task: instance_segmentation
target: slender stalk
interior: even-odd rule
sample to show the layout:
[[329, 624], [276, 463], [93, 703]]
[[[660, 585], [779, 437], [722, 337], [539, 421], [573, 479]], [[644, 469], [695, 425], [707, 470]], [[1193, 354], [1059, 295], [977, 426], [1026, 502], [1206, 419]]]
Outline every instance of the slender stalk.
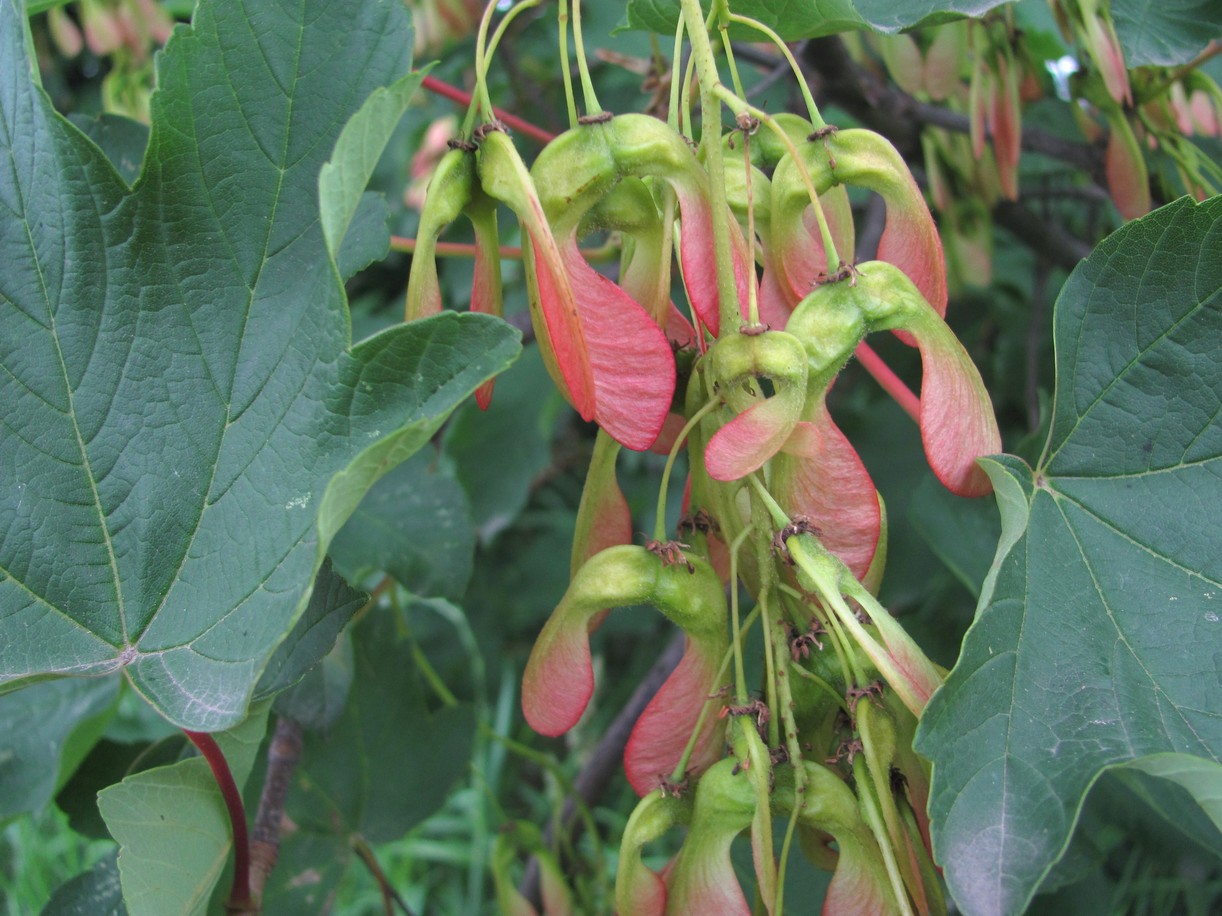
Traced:
[[587, 115], [595, 115], [602, 112], [591, 78], [585, 53], [581, 22], [581, 0], [572, 0], [572, 15], [574, 42], [574, 49], [577, 57], [578, 73], [582, 86], [585, 105]]
[[809, 681], [830, 698], [836, 701], [846, 714], [849, 712], [845, 696], [839, 693], [825, 680], [802, 667], [795, 661], [791, 661], [789, 670], [794, 672], [804, 679]]
[[716, 257], [721, 326], [729, 329], [735, 325], [740, 314], [734, 273], [728, 207], [723, 177], [724, 169], [721, 142], [721, 107], [717, 91], [720, 85], [716, 61], [706, 28], [699, 0], [680, 0], [692, 51], [692, 57], [700, 85], [702, 122], [701, 143], [705, 153], [706, 168], [709, 175], [714, 250]]
[[682, 82], [682, 99], [680, 112], [681, 132], [686, 137], [694, 137], [693, 117], [691, 110], [692, 87], [695, 76], [695, 64], [694, 57], [689, 53], [684, 71]]
[[827, 260], [827, 272], [829, 276], [834, 275], [840, 268], [840, 259], [825, 215], [817, 192], [809, 173], [794, 144], [782, 127], [767, 113], [736, 96], [725, 87], [720, 85], [715, 88], [715, 94], [737, 115], [745, 113], [757, 118], [778, 136], [790, 155], [807, 191], [818, 225]]
[[[485, 56], [482, 61], [482, 77], [486, 86], [486, 73], [492, 58], [509, 25], [523, 12], [540, 4], [543, 0], [520, 0], [506, 12], [489, 42]], [[477, 67], [481, 66], [481, 61], [477, 58], [476, 63]], [[490, 102], [487, 110], [493, 110]]]
[[[498, 5], [494, 0], [490, 0], [486, 6], [477, 31], [474, 63], [476, 80], [475, 95], [485, 118], [490, 117], [493, 108], [486, 84], [487, 56], [486, 52], [488, 31], [493, 14]], [[469, 111], [463, 126], [464, 135], [474, 126], [471, 122], [473, 112]]]
[[774, 523], [782, 527], [789, 524], [790, 520], [787, 514], [767, 489], [763, 483], [754, 472], [746, 478], [755, 490], [756, 494], [767, 509]]
[[721, 404], [720, 400], [714, 399], [705, 404], [689, 419], [676, 438], [669, 453], [663, 470], [658, 499], [654, 533], [654, 538], [659, 541], [664, 540], [667, 532], [666, 519], [666, 504], [668, 485], [675, 460], [680, 449], [694, 427], [712, 410]]
[[667, 116], [668, 125], [677, 132], [681, 130], [680, 119], [680, 92], [683, 82], [681, 71], [683, 67], [682, 48], [685, 29], [685, 21], [680, 15], [676, 28], [670, 75], [670, 83], [669, 106]]
[[858, 345], [855, 354], [860, 364], [914, 421], [920, 422], [920, 400], [870, 346], [863, 342]]
[[[742, 132], [745, 179], [745, 187], [747, 199], [747, 240], [753, 251], [756, 243], [755, 223], [755, 210], [752, 177], [752, 166], [750, 152], [750, 132], [746, 128]], [[748, 324], [753, 327], [759, 325], [758, 291], [754, 271], [752, 271], [748, 283]]]
[[567, 111], [570, 127], [575, 127], [577, 123], [577, 112], [573, 87], [568, 41], [568, 31], [569, 15], [568, 0], [559, 0], [558, 9], [558, 36], [559, 52], [561, 60], [561, 72]]
[[[864, 674], [857, 665], [855, 656], [848, 648], [848, 638], [840, 628], [836, 615], [816, 605], [811, 608], [823, 626], [829, 641], [837, 657], [837, 662], [847, 681], [857, 684], [865, 683]], [[803, 596], [783, 583], [780, 588], [791, 596], [801, 600]], [[843, 696], [841, 700], [846, 712], [849, 710]]]
[[878, 807], [864, 754], [859, 754], [854, 761], [854, 776], [863, 817], [874, 837], [882, 854], [885, 869], [902, 916], [914, 916], [906, 889], [899, 871], [891, 841], [883, 823]]
[[765, 34], [774, 44], [784, 57], [792, 70], [807, 107], [809, 119], [816, 130], [826, 127], [815, 102], [801, 68], [785, 43], [776, 32], [764, 24], [748, 17], [729, 12], [728, 17], [729, 22], [746, 26]]
[[245, 809], [240, 793], [223, 752], [211, 734], [183, 729], [186, 737], [197, 747], [209, 766], [220, 791], [231, 821], [234, 850], [234, 874], [227, 905], [235, 909], [248, 909], [251, 904], [250, 877], [250, 851]]
[[[671, 781], [677, 783], [682, 781], [687, 771], [688, 763], [711, 707], [715, 696], [706, 699], [681, 757], [671, 775]], [[760, 608], [758, 604], [742, 622], [741, 627], [733, 637], [736, 643], [743, 638], [760, 614]], [[720, 681], [734, 656], [733, 642], [731, 646], [724, 654], [714, 681]]]
[[414, 913], [401, 896], [390, 883], [379, 863], [373, 850], [363, 838], [355, 836], [351, 844], [354, 851], [368, 869], [378, 885], [383, 901], [383, 908], [386, 916], [393, 916], [394, 911], [393, 904], [397, 904], [406, 916], [414, 916]]
[[[805, 797], [808, 786], [808, 778], [798, 737], [798, 729], [794, 713], [795, 706], [789, 680], [786, 675], [788, 668], [783, 664], [776, 670], [780, 712], [784, 727], [784, 743], [794, 775], [794, 804], [780, 853], [773, 913], [783, 913], [784, 881], [794, 830], [798, 816], [805, 803]], [[776, 654], [783, 659], [788, 647], [783, 629], [774, 629], [770, 635], [775, 644]], [[801, 670], [795, 663], [792, 668]]]
[[[492, 110], [496, 117], [514, 130], [545, 144], [554, 139], [556, 135], [494, 105]], [[473, 97], [468, 92], [429, 75], [424, 77], [422, 84], [423, 88], [441, 97], [469, 106]]]
[[741, 97], [746, 97], [746, 93], [743, 87], [728, 34], [728, 26], [723, 19], [719, 24], [718, 28], [730, 73], [735, 93]]
[[735, 688], [736, 702], [740, 705], [745, 705], [747, 701], [747, 691], [742, 649], [742, 632], [739, 628], [739, 603], [737, 583], [737, 554], [744, 541], [753, 529], [749, 526], [742, 531], [729, 546], [730, 560], [730, 569], [729, 573], [730, 589], [731, 618], [735, 671]]

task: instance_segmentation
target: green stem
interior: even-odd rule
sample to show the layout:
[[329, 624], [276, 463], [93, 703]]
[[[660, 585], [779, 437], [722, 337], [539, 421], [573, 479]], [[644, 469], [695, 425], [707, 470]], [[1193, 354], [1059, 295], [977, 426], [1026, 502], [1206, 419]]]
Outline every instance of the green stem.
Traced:
[[849, 711], [845, 696], [841, 695], [827, 681], [804, 668], [795, 661], [791, 661], [789, 669], [797, 674], [802, 678], [809, 681], [835, 701], [847, 715]]
[[[695, 745], [712, 706], [714, 697], [709, 697], [705, 702], [679, 761], [670, 777], [670, 782], [679, 783], [684, 779]], [[735, 636], [736, 641], [744, 637], [761, 613], [758, 605], [747, 615], [742, 624], [742, 629]], [[733, 657], [733, 646], [724, 653], [714, 682], [720, 682]]]
[[691, 108], [692, 87], [695, 71], [694, 57], [689, 55], [682, 79], [681, 132], [685, 137], [694, 138], [693, 118]]
[[445, 706], [455, 706], [459, 702], [456, 697], [433, 667], [418, 642], [407, 619], [406, 607], [404, 609], [398, 590], [391, 590], [389, 596], [392, 607], [398, 617], [400, 632], [411, 641], [411, 654], [421, 674]]
[[[904, 683], [904, 679], [885, 647], [879, 645], [866, 630], [845, 600], [840, 590], [839, 577], [847, 576], [852, 577], [836, 557], [826, 553], [824, 559], [840, 567], [839, 574], [832, 574], [825, 563], [819, 563], [810, 555], [806, 545], [795, 539], [789, 550], [795, 561], [812, 580], [825, 604], [832, 612], [831, 619], [839, 622], [869, 657], [884, 679], [894, 687]], [[866, 607], [867, 613], [888, 614], [870, 595], [871, 607]], [[860, 671], [855, 671], [855, 678], [859, 686], [866, 682]], [[863, 587], [858, 592], [869, 594]], [[855, 600], [862, 600], [854, 595]]]
[[733, 645], [735, 669], [735, 680], [736, 702], [740, 705], [747, 704], [747, 692], [741, 640], [742, 634], [739, 628], [739, 603], [737, 583], [737, 554], [747, 536], [752, 532], [752, 527], [748, 526], [734, 539], [729, 548], [730, 558], [730, 568], [729, 575], [730, 587], [731, 621], [734, 640]]
[[431, 664], [413, 634], [412, 637], [411, 654], [420, 672], [445, 706], [449, 707], [458, 705], [458, 699], [444, 682]]
[[497, 3], [489, 2], [485, 8], [477, 33], [475, 57], [475, 76], [476, 82], [472, 107], [469, 111], [463, 125], [463, 136], [469, 135], [477, 108], [482, 109], [485, 118], [492, 116], [492, 105], [486, 82], [488, 60], [486, 52], [488, 31]]
[[789, 517], [768, 490], [764, 483], [759, 479], [757, 473], [752, 473], [746, 478], [768, 511], [774, 524], [783, 527], [790, 523]]
[[683, 85], [684, 81], [679, 71], [682, 64], [682, 47], [685, 30], [685, 21], [681, 15], [677, 22], [671, 67], [671, 77], [669, 91], [669, 104], [667, 116], [668, 125], [677, 132], [681, 131], [680, 116], [680, 91]]
[[719, 23], [718, 28], [730, 73], [734, 91], [741, 97], [746, 97], [746, 93], [742, 84], [734, 56], [728, 32], [728, 25], [726, 19], [719, 17]]
[[582, 84], [583, 93], [587, 115], [595, 115], [602, 112], [597, 98], [589, 71], [586, 58], [581, 23], [581, 0], [572, 0], [572, 16], [574, 39], [574, 46], [577, 58], [579, 76]]
[[558, 19], [559, 51], [561, 59], [561, 70], [570, 127], [575, 127], [577, 123], [577, 112], [573, 87], [568, 46], [568, 25], [569, 19], [568, 0], [560, 0], [558, 7]]
[[[844, 676], [844, 683], [865, 684], [864, 673], [857, 665], [857, 657], [848, 651], [848, 641], [836, 620], [836, 614], [820, 613], [821, 608], [811, 608], [811, 612], [824, 627], [824, 632], [832, 646], [832, 651], [836, 653], [836, 661], [840, 666], [841, 672]], [[781, 585], [783, 590], [789, 591], [800, 600], [802, 600], [802, 592], [792, 590], [786, 585]], [[845, 712], [848, 712], [848, 704], [841, 695], [840, 700]], [[826, 687], [831, 691], [831, 683]]]
[[778, 746], [780, 739], [780, 714], [777, 683], [784, 675], [778, 673], [778, 667], [773, 645], [773, 630], [780, 620], [774, 620], [770, 610], [769, 602], [773, 595], [776, 583], [776, 571], [770, 551], [770, 539], [768, 535], [767, 519], [763, 515], [762, 507], [756, 504], [753, 513], [753, 527], [757, 534], [755, 542], [757, 563], [760, 577], [758, 604], [761, 608], [762, 625], [764, 629], [764, 643], [766, 698], [770, 711], [768, 740], [770, 746]]
[[793, 142], [780, 124], [763, 110], [746, 102], [732, 93], [726, 87], [718, 85], [715, 91], [719, 97], [735, 115], [746, 113], [758, 119], [778, 137], [786, 148], [797, 169], [809, 196], [826, 254], [828, 276], [834, 275], [840, 268], [841, 262], [817, 191], [805, 163], [800, 156]]
[[484, 40], [492, 20], [491, 11], [496, 9], [496, 4], [489, 4], [479, 25], [479, 34], [475, 41], [475, 96], [484, 110], [484, 117], [490, 120], [496, 116], [491, 97], [488, 93], [488, 68], [496, 49], [505, 35], [505, 31], [516, 18], [524, 12], [540, 4], [544, 0], [518, 0], [498, 23], [491, 39], [485, 45]]
[[721, 118], [718, 91], [721, 87], [716, 61], [706, 28], [699, 0], [680, 0], [692, 51], [692, 59], [700, 82], [702, 122], [701, 131], [701, 145], [704, 149], [706, 169], [709, 175], [714, 250], [716, 257], [721, 327], [733, 328], [740, 318], [734, 272], [728, 207], [724, 182], [724, 168], [721, 143]]
[[708, 402], [689, 419], [678, 435], [668, 454], [660, 485], [654, 531], [654, 539], [661, 541], [666, 540], [666, 504], [668, 485], [673, 467], [679, 451], [694, 427], [712, 410], [719, 406], [721, 402], [715, 399]]
[[[803, 761], [796, 720], [793, 711], [795, 706], [785, 667], [777, 670], [777, 681], [780, 710], [785, 732], [785, 745], [794, 775], [794, 804], [780, 853], [773, 913], [783, 913], [784, 881], [791, 843], [798, 814], [804, 805], [805, 796], [808, 786], [808, 777]], [[776, 643], [775, 650], [782, 658], [789, 649], [783, 629], [778, 627], [772, 633], [772, 641]]]
[[850, 650], [851, 640], [844, 630], [835, 612], [827, 614], [825, 626], [837, 656], [840, 667], [845, 676], [847, 683], [860, 687], [868, 681], [855, 653]]
[[809, 119], [816, 130], [826, 127], [801, 69], [786, 44], [775, 31], [766, 25], [751, 18], [730, 12], [728, 16], [729, 22], [749, 27], [766, 35], [774, 44], [790, 65], [807, 107]]
[[[747, 240], [753, 251], [753, 260], [756, 237], [755, 230], [755, 213], [752, 178], [752, 166], [750, 152], [750, 132], [744, 128], [742, 132], [745, 176], [745, 187], [747, 198]], [[748, 283], [748, 324], [752, 327], [758, 326], [760, 322], [759, 315], [757, 282], [753, 271]]]
[[853, 763], [854, 777], [863, 816], [876, 840], [883, 857], [884, 864], [900, 913], [904, 916], [914, 916], [904, 883], [899, 871], [891, 841], [883, 823], [873, 791], [864, 754], [858, 754]]

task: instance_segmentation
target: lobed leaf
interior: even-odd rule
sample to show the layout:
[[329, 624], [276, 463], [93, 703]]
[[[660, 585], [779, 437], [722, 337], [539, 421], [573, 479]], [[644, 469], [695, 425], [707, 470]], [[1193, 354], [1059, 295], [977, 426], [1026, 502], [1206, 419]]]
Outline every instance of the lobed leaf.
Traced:
[[[1222, 695], [1217, 650], [1222, 631], [1222, 564], [1216, 514], [1222, 498], [1222, 286], [1222, 197], [1198, 205], [1183, 198], [1117, 231], [1075, 270], [1058, 299], [1055, 324], [1058, 379], [1053, 423], [1044, 455], [1034, 470], [1012, 456], [986, 460], [1002, 511], [1003, 537], [957, 665], [926, 711], [916, 744], [935, 763], [930, 809], [936, 858], [944, 865], [952, 894], [966, 913], [1021, 913], [1066, 846], [1087, 791], [1105, 769], [1130, 763], [1149, 769], [1152, 755], [1192, 755], [1215, 774], [1222, 750]], [[1216, 812], [1216, 777], [1202, 780], [1180, 768], [1180, 784]]]
[[379, 86], [404, 77], [410, 44], [404, 11], [392, 4], [349, 9], [315, 0], [290, 8], [251, 2], [200, 3], [191, 27], [180, 26], [158, 59], [158, 89], [151, 100], [152, 128], [141, 176], [131, 190], [97, 147], [56, 114], [31, 74], [20, 3], [0, 2], [0, 240], [0, 401], [6, 405], [0, 476], [0, 608], [6, 628], [23, 636], [0, 644], [0, 682], [11, 688], [47, 676], [104, 674], [123, 669], [139, 691], [175, 724], [202, 731], [221, 729], [240, 721], [267, 661], [305, 608], [327, 544], [372, 482], [427, 440], [457, 403], [514, 357], [514, 333], [494, 318], [452, 315], [386, 331], [350, 349], [347, 310], [334, 256], [359, 191], [358, 179], [339, 181], [329, 203], [330, 246], [319, 217], [319, 173], [351, 113]]

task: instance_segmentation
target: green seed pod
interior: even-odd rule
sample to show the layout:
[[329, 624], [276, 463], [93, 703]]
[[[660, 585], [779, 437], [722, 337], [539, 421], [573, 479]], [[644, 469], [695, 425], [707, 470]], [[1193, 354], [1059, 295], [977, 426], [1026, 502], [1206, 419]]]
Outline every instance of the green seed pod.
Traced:
[[802, 342], [809, 360], [808, 382], [812, 390], [825, 390], [835, 376], [843, 367], [868, 331], [867, 319], [862, 312], [857, 293], [850, 282], [839, 281], [818, 286], [805, 296], [794, 310], [786, 326], [786, 332]]
[[[802, 342], [793, 335], [777, 330], [759, 334], [725, 334], [709, 352], [710, 371], [732, 417], [728, 422], [720, 418], [724, 424], [710, 439], [704, 451], [704, 465], [711, 478], [724, 481], [738, 479], [758, 469], [781, 449], [801, 415], [807, 389], [807, 357]], [[768, 379], [774, 393], [766, 398], [758, 379]]]
[[[680, 244], [680, 259], [691, 304], [703, 323], [715, 334], [719, 328], [719, 297], [715, 272], [710, 269], [712, 254], [712, 217], [707, 176], [685, 139], [659, 119], [639, 114], [624, 114], [602, 122], [581, 125], [553, 140], [540, 154], [531, 170], [544, 211], [558, 238], [575, 236], [586, 213], [618, 182], [628, 177], [657, 179], [669, 185], [677, 197], [683, 228]], [[750, 250], [738, 232], [733, 251], [739, 301], [746, 302], [750, 268]]]
[[730, 848], [735, 837], [750, 825], [756, 810], [756, 795], [751, 781], [741, 772], [733, 759], [724, 759], [715, 764], [702, 776], [697, 789], [688, 835], [670, 873], [667, 914], [717, 913], [727, 916], [747, 916], [750, 912], [730, 860]]
[[681, 545], [671, 542], [649, 548], [627, 545], [607, 548], [589, 559], [577, 573], [537, 639], [523, 678], [522, 706], [528, 722], [543, 735], [559, 735], [575, 725], [588, 704], [594, 686], [589, 644], [590, 623], [606, 608], [650, 604], [683, 629], [687, 637], [685, 656], [640, 717], [628, 742], [625, 764], [629, 780], [642, 796], [657, 786], [677, 765], [699, 723], [699, 730], [690, 759], [693, 768], [701, 770], [720, 755], [720, 722], [711, 716], [700, 717], [708, 698], [722, 687], [721, 663], [729, 645], [726, 602], [722, 582], [706, 560], [684, 553]]
[[442, 305], [436, 266], [436, 242], [441, 232], [462, 213], [471, 201], [476, 182], [474, 155], [467, 150], [455, 148], [447, 152], [439, 162], [428, 187], [417, 233], [417, 245], [413, 258], [406, 299], [406, 321], [438, 313]]
[[685, 826], [690, 822], [692, 811], [692, 797], [688, 786], [672, 786], [666, 791], [651, 792], [640, 800], [630, 816], [622, 837], [615, 887], [616, 906], [618, 913], [638, 916], [666, 916], [667, 890], [662, 878], [647, 867], [642, 860], [642, 849], [676, 826]]

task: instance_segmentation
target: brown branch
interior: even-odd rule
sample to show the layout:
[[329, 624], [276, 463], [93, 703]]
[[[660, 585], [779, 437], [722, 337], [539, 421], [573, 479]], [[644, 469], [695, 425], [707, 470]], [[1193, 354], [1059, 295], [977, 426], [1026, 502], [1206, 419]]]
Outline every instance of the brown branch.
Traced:
[[[683, 654], [685, 643], [684, 635], [680, 633], [673, 638], [604, 734], [574, 781], [574, 788], [582, 803], [589, 808], [598, 802], [621, 767], [623, 755], [629, 735], [645, 708], [678, 664]], [[538, 909], [541, 905], [539, 864], [532, 856], [528, 863], [518, 891]], [[570, 842], [576, 842], [583, 831], [575, 800], [569, 799], [565, 803], [559, 823], [559, 830], [564, 831]], [[556, 832], [550, 824], [545, 832], [544, 843], [550, 845], [554, 842]]]
[[[800, 60], [811, 69], [825, 95], [868, 127], [886, 136], [903, 152], [913, 156], [919, 149], [919, 127], [927, 125], [964, 133], [969, 131], [969, 119], [966, 114], [921, 101], [898, 88], [887, 84], [852, 60], [839, 37], [828, 37], [809, 41]], [[1103, 179], [1103, 152], [1101, 147], [1071, 141], [1028, 126], [1022, 130], [1022, 145], [1024, 149], [1050, 156], [1085, 171], [1094, 179]]]
[[413, 911], [402, 897], [390, 883], [379, 863], [373, 850], [361, 836], [355, 835], [352, 839], [352, 846], [358, 857], [370, 872], [378, 886], [383, 900], [384, 913], [388, 916], [393, 916], [394, 910], [394, 904], [398, 906], [406, 916], [415, 916]]
[[254, 900], [261, 900], [268, 878], [278, 859], [280, 844], [280, 834], [284, 818], [286, 801], [294, 770], [300, 759], [303, 743], [302, 725], [292, 719], [281, 716], [277, 721], [269, 748], [267, 770], [251, 836], [251, 895]]
[[993, 215], [999, 225], [1006, 229], [1050, 262], [1066, 269], [1071, 270], [1090, 253], [1092, 246], [1068, 232], [1055, 222], [1043, 220], [1020, 202], [1001, 201], [993, 208]]

